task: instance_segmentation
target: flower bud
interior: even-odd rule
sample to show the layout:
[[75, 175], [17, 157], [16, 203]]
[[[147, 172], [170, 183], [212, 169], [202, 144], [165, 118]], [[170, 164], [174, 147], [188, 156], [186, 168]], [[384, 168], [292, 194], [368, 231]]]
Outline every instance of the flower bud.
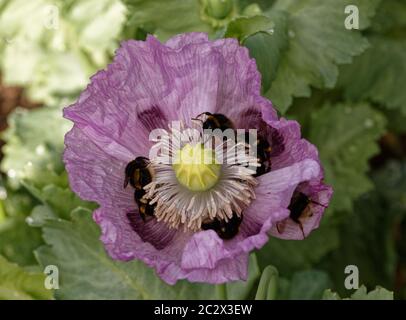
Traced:
[[233, 8], [233, 0], [204, 0], [204, 1], [206, 8], [206, 14], [211, 17], [217, 19], [223, 19], [225, 18], [232, 12]]

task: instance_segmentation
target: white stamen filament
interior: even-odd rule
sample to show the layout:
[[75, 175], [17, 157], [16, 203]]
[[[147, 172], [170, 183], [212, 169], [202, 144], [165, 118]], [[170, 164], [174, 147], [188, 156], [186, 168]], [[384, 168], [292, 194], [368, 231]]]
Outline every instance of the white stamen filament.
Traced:
[[[155, 159], [151, 159], [151, 165], [154, 171], [154, 177], [152, 182], [144, 187], [146, 193], [144, 197], [149, 200], [150, 205], [156, 204], [154, 215], [158, 221], [164, 221], [169, 227], [195, 231], [200, 230], [202, 223], [210, 221], [216, 218], [227, 221], [232, 218], [234, 213], [241, 217], [244, 210], [255, 197], [254, 188], [257, 184], [257, 180], [252, 175], [256, 173], [253, 167], [259, 166], [257, 159], [248, 152], [239, 153], [236, 160], [236, 148], [250, 148], [245, 143], [237, 143], [231, 148], [227, 148], [221, 168], [221, 173], [216, 184], [211, 189], [202, 191], [193, 191], [179, 183], [172, 165], [162, 163], [163, 158], [158, 155]], [[158, 147], [171, 156], [177, 152], [169, 139], [165, 139], [157, 142], [154, 147]], [[197, 137], [193, 130], [184, 130], [183, 134], [187, 133], [187, 140], [192, 146], [197, 143], [201, 144], [203, 140], [202, 136]], [[181, 133], [177, 130], [172, 129], [172, 137], [179, 138]], [[224, 143], [222, 143], [214, 149], [216, 153], [224, 150]], [[246, 167], [249, 163], [252, 167]]]

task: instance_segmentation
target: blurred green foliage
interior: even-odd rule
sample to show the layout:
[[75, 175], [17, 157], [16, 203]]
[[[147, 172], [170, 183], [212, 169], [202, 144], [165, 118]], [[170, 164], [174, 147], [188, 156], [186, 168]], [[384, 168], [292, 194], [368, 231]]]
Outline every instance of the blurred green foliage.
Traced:
[[65, 102], [75, 98], [79, 91], [87, 84], [89, 76], [109, 62], [114, 50], [117, 46], [117, 39], [124, 21], [125, 13], [125, 6], [119, 0], [86, 0], [82, 1], [68, 0], [36, 0], [32, 1], [16, 0], [1, 0], [0, 11], [1, 65], [3, 78], [6, 83], [26, 86], [30, 99], [50, 105], [60, 104], [61, 100]]
[[0, 256], [0, 300], [5, 299], [17, 299], [21, 300], [44, 299], [51, 299], [52, 295], [52, 291], [46, 289], [43, 285], [45, 275], [40, 272], [36, 272], [25, 270], [17, 265], [6, 260], [4, 257]]
[[[285, 241], [273, 238], [260, 250], [251, 255], [249, 278], [247, 282], [228, 283], [222, 294], [231, 299], [339, 299], [344, 296], [353, 299], [393, 299], [406, 299], [406, 285], [402, 280], [406, 275], [406, 144], [402, 144], [406, 133], [406, 95], [403, 87], [406, 80], [406, 3], [402, 0], [229, 0], [218, 8], [214, 1], [198, 0], [31, 0], [0, 0], [0, 68], [3, 84], [23, 86], [29, 99], [47, 106], [34, 111], [17, 110], [8, 118], [9, 128], [1, 135], [5, 143], [0, 168], [4, 174], [0, 184], [0, 298], [112, 299], [185, 298], [216, 298], [214, 286], [181, 282], [172, 287], [165, 284], [140, 262], [122, 263], [109, 259], [99, 240], [100, 228], [91, 220], [91, 212], [97, 206], [80, 200], [70, 189], [61, 158], [64, 135], [72, 124], [62, 118], [62, 108], [78, 97], [91, 75], [108, 64], [121, 39], [144, 39], [149, 32], [164, 41], [175, 34], [192, 31], [206, 31], [211, 38], [234, 37], [248, 48], [262, 75], [262, 90], [283, 116], [301, 121], [303, 135], [317, 146], [325, 169], [326, 181], [334, 187], [335, 193], [319, 229], [302, 241]], [[42, 269], [47, 264], [55, 264], [61, 269], [61, 290], [44, 291]], [[353, 292], [344, 288], [344, 268], [348, 265], [359, 266], [362, 287]], [[348, 30], [344, 28], [345, 8], [349, 4], [357, 5], [360, 13], [360, 30]], [[378, 160], [370, 160], [380, 152]]]

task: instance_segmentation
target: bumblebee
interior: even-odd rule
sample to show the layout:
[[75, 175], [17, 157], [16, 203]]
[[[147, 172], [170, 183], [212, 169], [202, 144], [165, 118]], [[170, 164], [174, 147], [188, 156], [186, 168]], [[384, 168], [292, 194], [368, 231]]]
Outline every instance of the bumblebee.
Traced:
[[[206, 112], [202, 113], [192, 120], [197, 120], [202, 121], [202, 125], [203, 129], [209, 129], [213, 130], [218, 129], [224, 131], [228, 129], [234, 129], [234, 125], [231, 120], [226, 117], [225, 115], [218, 113], [213, 114], [209, 112]], [[204, 121], [200, 119], [204, 114], [206, 118]]]
[[231, 239], [238, 233], [240, 225], [242, 221], [242, 216], [239, 216], [236, 214], [234, 212], [232, 218], [227, 221], [223, 220], [220, 220], [216, 218], [213, 220], [207, 223], [203, 223], [201, 227], [204, 230], [213, 230], [217, 233], [219, 237], [226, 240]]
[[[264, 137], [258, 136], [254, 146], [251, 146], [257, 149], [257, 159], [260, 166], [256, 168], [256, 173], [253, 175], [256, 177], [260, 175], [264, 174], [270, 171], [271, 169], [270, 155], [271, 155], [272, 148], [269, 143]], [[250, 144], [250, 134], [247, 132], [245, 132], [245, 141], [247, 145]]]
[[256, 170], [256, 174], [253, 176], [258, 176], [266, 173], [270, 171], [271, 170], [270, 155], [272, 149], [269, 143], [265, 138], [259, 137], [258, 137], [256, 145], [257, 149], [257, 154], [258, 162], [260, 165]]
[[156, 204], [150, 205], [147, 199], [144, 198], [145, 192], [146, 191], [142, 189], [140, 190], [135, 190], [134, 194], [134, 198], [139, 208], [139, 213], [144, 222], [145, 221], [146, 221], [147, 216], [153, 217], [152, 216], [154, 215], [154, 211], [156, 206]]
[[[224, 131], [228, 129], [232, 129], [235, 130], [235, 127], [231, 120], [226, 117], [225, 115], [218, 113], [213, 114], [209, 112], [202, 113], [192, 120], [202, 121], [202, 125], [203, 129], [209, 129], [213, 130], [218, 129]], [[258, 162], [260, 166], [256, 168], [256, 174], [253, 176], [258, 176], [266, 173], [270, 171], [271, 164], [270, 163], [270, 155], [272, 148], [266, 138], [259, 136], [257, 139], [255, 146], [257, 149], [257, 154]], [[248, 131], [245, 134], [245, 141], [248, 145], [250, 135]], [[205, 114], [206, 118], [204, 121], [200, 118]]]
[[[313, 200], [309, 197], [303, 193], [296, 190], [293, 195], [292, 199], [288, 207], [290, 211], [289, 218], [294, 222], [299, 225], [303, 235], [303, 238], [305, 238], [305, 235], [303, 227], [303, 221], [313, 216], [313, 212], [312, 210], [311, 203], [326, 208], [327, 206], [321, 204]], [[277, 229], [279, 233], [282, 233], [284, 228], [284, 222], [282, 222], [277, 224]]]
[[124, 188], [126, 188], [129, 182], [133, 188], [137, 189], [141, 189], [152, 181], [152, 171], [148, 168], [150, 163], [148, 158], [144, 157], [137, 157], [136, 159], [128, 163], [125, 169], [125, 175]]
[[134, 198], [139, 208], [139, 212], [142, 219], [145, 221], [147, 216], [153, 216], [156, 205], [150, 205], [147, 199], [144, 198], [145, 193], [144, 187], [152, 181], [153, 177], [153, 172], [148, 158], [142, 157], [138, 157], [126, 165], [125, 172], [124, 189], [129, 184], [135, 189], [134, 194]]

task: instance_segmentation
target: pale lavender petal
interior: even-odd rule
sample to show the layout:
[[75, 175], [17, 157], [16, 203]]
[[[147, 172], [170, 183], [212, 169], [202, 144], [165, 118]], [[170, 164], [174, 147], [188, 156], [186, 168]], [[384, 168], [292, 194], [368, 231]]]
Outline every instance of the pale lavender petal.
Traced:
[[[284, 149], [282, 153], [280, 153], [276, 156], [272, 157], [272, 168], [275, 169], [283, 168], [299, 161], [306, 159], [312, 159], [319, 162], [318, 152], [316, 147], [306, 140], [302, 138], [301, 139], [300, 126], [298, 122], [282, 118], [277, 121], [267, 121], [268, 125], [277, 130], [283, 139]], [[323, 170], [320, 170], [320, 177], [323, 177]]]
[[320, 221], [329, 202], [332, 195], [332, 188], [316, 180], [312, 180], [299, 186], [298, 191], [302, 192], [312, 199], [315, 202], [310, 204], [312, 215], [303, 220], [302, 224], [303, 232], [298, 223], [289, 218], [282, 220], [280, 225], [274, 225], [270, 231], [271, 235], [278, 238], [290, 240], [302, 240], [310, 234], [311, 232], [319, 227]]
[[[234, 39], [208, 40], [207, 34], [191, 33], [174, 37], [163, 44], [150, 35], [146, 41], [125, 41], [117, 51], [113, 63], [92, 77], [91, 82], [76, 103], [64, 109], [64, 116], [74, 122], [73, 128], [66, 136], [64, 158], [72, 189], [84, 199], [97, 202], [101, 207], [94, 212], [94, 219], [100, 225], [102, 232], [101, 238], [111, 258], [122, 260], [140, 259], [153, 268], [164, 281], [173, 285], [179, 279], [202, 282], [219, 283], [247, 278], [248, 256], [251, 251], [262, 247], [268, 240], [269, 231], [275, 236], [275, 226], [281, 221], [285, 221], [289, 215], [288, 207], [294, 191], [299, 187], [317, 201], [329, 201], [331, 189], [320, 183], [323, 176], [316, 148], [300, 136], [300, 128], [296, 121], [279, 120], [271, 102], [260, 95], [260, 75], [247, 50]], [[170, 121], [181, 120], [187, 124], [202, 112], [223, 113], [233, 121], [237, 128], [256, 129], [267, 138], [272, 148], [271, 156], [272, 170], [258, 178], [259, 184], [255, 191], [257, 197], [244, 212], [240, 231], [232, 240], [222, 240], [214, 231], [208, 230], [195, 233], [172, 228], [150, 216], [144, 223], [138, 213], [132, 189], [123, 187], [125, 165], [138, 156], [148, 156], [152, 143], [149, 138], [151, 131], [157, 128], [167, 128]], [[313, 219], [305, 225], [306, 234], [317, 226], [324, 211], [318, 208]], [[297, 238], [298, 232], [288, 221], [287, 232], [281, 236], [289, 238]]]
[[243, 234], [254, 235], [260, 231], [266, 221], [270, 219], [271, 222], [267, 231], [272, 227], [276, 225], [276, 222], [283, 220], [288, 217], [289, 213], [288, 207], [293, 193], [299, 184], [313, 179], [318, 176], [321, 169], [319, 163], [311, 159], [307, 159], [285, 168], [273, 171], [259, 177], [259, 184], [255, 191], [256, 193], [256, 198], [246, 210], [241, 228]]

